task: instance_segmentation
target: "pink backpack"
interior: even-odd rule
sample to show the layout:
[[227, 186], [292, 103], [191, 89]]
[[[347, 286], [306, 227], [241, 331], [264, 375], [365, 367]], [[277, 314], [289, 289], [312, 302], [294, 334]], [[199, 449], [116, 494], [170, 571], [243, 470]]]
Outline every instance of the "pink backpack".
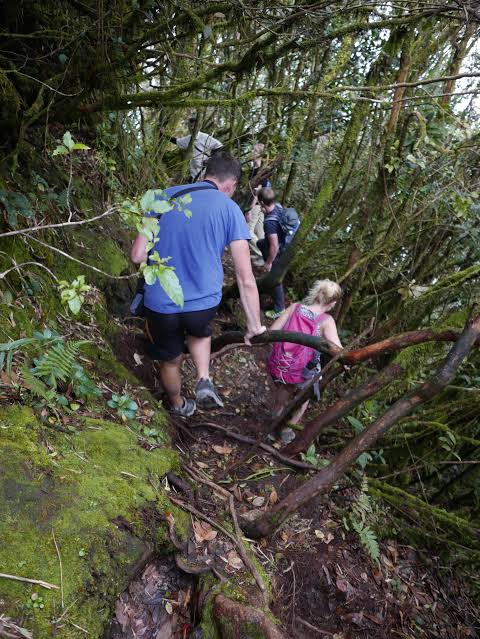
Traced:
[[[302, 371], [311, 360], [316, 351], [309, 347], [288, 342], [275, 342], [272, 351], [267, 362], [267, 367], [273, 378], [278, 379], [285, 383], [292, 384], [303, 383], [305, 379], [302, 374]], [[296, 307], [283, 329], [287, 331], [298, 332], [311, 335], [316, 335], [321, 322], [327, 319], [329, 316], [326, 312], [312, 318], [301, 312], [302, 304], [298, 303]]]

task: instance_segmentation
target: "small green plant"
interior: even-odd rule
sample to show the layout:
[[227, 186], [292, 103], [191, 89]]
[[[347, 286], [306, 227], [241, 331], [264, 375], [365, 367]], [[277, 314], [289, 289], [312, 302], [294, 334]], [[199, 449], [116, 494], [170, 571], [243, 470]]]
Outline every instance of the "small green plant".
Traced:
[[85, 284], [85, 275], [80, 275], [70, 283], [63, 280], [59, 282], [58, 287], [61, 292], [61, 302], [65, 305], [67, 305], [73, 314], [77, 315], [79, 312], [85, 300], [85, 294], [91, 290], [91, 286]]
[[30, 598], [26, 603], [25, 605], [27, 609], [36, 611], [39, 610], [44, 609], [44, 598], [37, 593], [35, 592], [31, 594]]
[[69, 154], [73, 151], [80, 150], [87, 150], [91, 148], [84, 144], [75, 142], [72, 137], [71, 133], [68, 130], [63, 137], [63, 144], [56, 147], [53, 152], [51, 156], [64, 155]]
[[123, 421], [129, 421], [134, 419], [136, 415], [138, 408], [138, 404], [134, 401], [133, 401], [128, 393], [122, 394], [124, 395], [113, 394], [111, 399], [107, 403], [108, 407], [116, 409], [117, 413]]
[[319, 468], [324, 468], [330, 464], [330, 460], [325, 458], [319, 458], [316, 452], [315, 444], [311, 444], [306, 453], [301, 453], [301, 459], [306, 462]]

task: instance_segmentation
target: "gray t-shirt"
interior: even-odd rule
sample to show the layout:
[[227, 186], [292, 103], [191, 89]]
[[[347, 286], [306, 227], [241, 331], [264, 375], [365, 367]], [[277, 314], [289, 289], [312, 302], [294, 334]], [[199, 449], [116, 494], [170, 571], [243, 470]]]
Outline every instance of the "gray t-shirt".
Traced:
[[[192, 153], [192, 158], [189, 165], [190, 173], [193, 179], [198, 178], [204, 165], [204, 161], [209, 159], [213, 151], [220, 149], [223, 146], [222, 143], [212, 136], [203, 132], [199, 131], [196, 136]], [[186, 151], [190, 143], [191, 135], [187, 135], [176, 139], [176, 143], [179, 148]]]

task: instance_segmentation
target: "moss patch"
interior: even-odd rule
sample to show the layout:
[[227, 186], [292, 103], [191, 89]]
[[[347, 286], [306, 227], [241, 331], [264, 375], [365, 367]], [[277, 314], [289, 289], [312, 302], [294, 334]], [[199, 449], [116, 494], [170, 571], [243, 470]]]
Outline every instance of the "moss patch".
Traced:
[[[86, 636], [70, 622], [87, 629], [91, 637], [100, 638], [111, 615], [111, 607], [116, 597], [127, 585], [129, 572], [147, 550], [165, 538], [155, 530], [147, 531], [141, 510], [154, 507], [157, 512], [173, 511], [178, 529], [188, 525], [185, 515], [173, 508], [165, 494], [157, 489], [160, 477], [177, 464], [176, 455], [170, 448], [159, 448], [149, 453], [138, 446], [134, 435], [122, 426], [107, 421], [86, 419], [84, 430], [75, 435], [66, 435], [51, 431], [40, 424], [29, 408], [11, 407], [0, 411], [0, 539], [0, 572], [44, 580], [60, 586], [59, 562], [53, 539], [54, 532], [62, 558], [65, 607], [71, 607], [56, 629], [57, 636], [68, 639]], [[0, 579], [0, 610], [21, 621], [41, 639], [54, 636], [55, 626], [52, 622], [62, 614], [60, 591], [43, 589], [29, 584]], [[27, 607], [34, 592], [42, 597], [44, 608], [33, 611]]]

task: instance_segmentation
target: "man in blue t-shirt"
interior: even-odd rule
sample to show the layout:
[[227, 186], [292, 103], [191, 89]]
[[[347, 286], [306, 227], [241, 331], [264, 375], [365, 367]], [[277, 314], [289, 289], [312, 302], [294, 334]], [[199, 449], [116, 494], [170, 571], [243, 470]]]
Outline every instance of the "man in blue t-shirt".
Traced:
[[[285, 245], [285, 235], [280, 223], [281, 205], [276, 202], [274, 191], [269, 187], [263, 187], [258, 191], [257, 198], [264, 215], [264, 228], [265, 240], [259, 240], [258, 245], [263, 254], [265, 260], [264, 269], [269, 272]], [[266, 311], [265, 315], [271, 319], [277, 319], [285, 309], [284, 290], [281, 282], [274, 287], [272, 296], [274, 304], [273, 310]]]
[[[196, 402], [181, 396], [181, 364], [186, 342], [197, 370], [196, 401], [203, 407], [224, 406], [210, 378], [209, 369], [212, 328], [210, 324], [216, 313], [222, 297], [223, 277], [222, 257], [225, 247], [229, 246], [233, 260], [241, 300], [247, 319], [246, 343], [252, 337], [265, 331], [261, 323], [258, 291], [251, 267], [248, 243], [250, 237], [244, 217], [239, 207], [230, 199], [241, 176], [240, 162], [222, 152], [213, 156], [207, 162], [205, 180], [190, 186], [191, 202], [187, 205], [192, 217], [185, 216], [175, 208], [159, 217], [159, 238], [154, 248], [162, 258], [172, 257], [168, 264], [174, 266], [183, 290], [184, 306], [180, 308], [170, 299], [158, 281], [145, 287], [144, 303], [146, 311], [148, 333], [153, 343], [152, 357], [160, 361], [160, 379], [172, 405], [172, 411], [183, 416], [190, 416], [196, 410]], [[147, 262], [147, 239], [139, 233], [132, 248], [131, 258], [134, 263]], [[188, 185], [170, 187], [166, 191], [168, 198], [175, 198], [175, 194], [188, 189]]]

